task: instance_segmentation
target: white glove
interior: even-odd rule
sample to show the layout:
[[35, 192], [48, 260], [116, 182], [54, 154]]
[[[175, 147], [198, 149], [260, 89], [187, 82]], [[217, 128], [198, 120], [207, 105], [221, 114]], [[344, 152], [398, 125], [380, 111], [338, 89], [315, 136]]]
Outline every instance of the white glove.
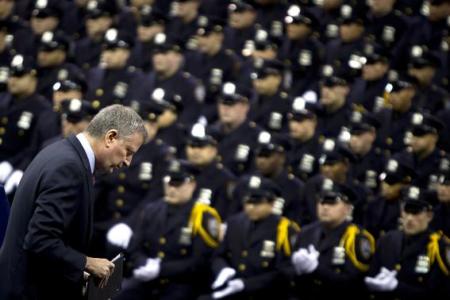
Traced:
[[236, 273], [235, 269], [228, 267], [224, 267], [220, 272], [212, 285], [212, 289], [216, 289], [220, 287], [236, 275]]
[[154, 279], [158, 277], [160, 272], [160, 267], [161, 259], [159, 258], [148, 258], [145, 265], [137, 268], [133, 272], [134, 277], [139, 280], [144, 281], [149, 281]]
[[215, 299], [219, 299], [239, 292], [243, 290], [245, 286], [244, 287], [244, 283], [242, 279], [235, 279], [228, 281], [227, 285], [224, 289], [214, 292], [212, 296], [214, 300]]
[[373, 291], [391, 291], [397, 288], [398, 284], [398, 281], [396, 277], [397, 273], [397, 271], [396, 270], [390, 271], [382, 266], [380, 273], [377, 276], [373, 277], [365, 277], [365, 282], [368, 288]]
[[0, 182], [3, 183], [5, 182], [11, 173], [12, 173], [13, 169], [12, 165], [8, 162], [6, 161], [4, 161], [0, 163]]
[[125, 249], [127, 248], [133, 233], [132, 229], [126, 224], [124, 223], [118, 223], [108, 230], [107, 235], [107, 239], [109, 243], [115, 246]]
[[301, 248], [294, 253], [291, 258], [291, 261], [294, 266], [295, 270], [298, 275], [312, 273], [318, 266], [319, 262], [318, 257], [319, 259], [320, 254], [313, 245], [308, 245], [308, 249], [304, 248]]
[[23, 171], [19, 170], [15, 170], [8, 178], [4, 186], [4, 187], [6, 194], [9, 194], [15, 190], [15, 189], [19, 184], [23, 176]]

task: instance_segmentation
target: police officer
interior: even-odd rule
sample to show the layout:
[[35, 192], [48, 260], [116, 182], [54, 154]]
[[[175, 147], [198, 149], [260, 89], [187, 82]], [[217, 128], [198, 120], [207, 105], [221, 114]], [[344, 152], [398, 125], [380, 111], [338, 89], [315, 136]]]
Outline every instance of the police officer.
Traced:
[[315, 15], [306, 8], [302, 8], [298, 5], [291, 5], [287, 11], [287, 14], [284, 20], [286, 24], [286, 37], [280, 51], [280, 58], [288, 64], [291, 74], [291, 83], [287, 83], [290, 89], [291, 96], [301, 96], [307, 91], [315, 87], [319, 75], [317, 66], [321, 64], [324, 58], [324, 47], [319, 41], [315, 33], [319, 22]]
[[257, 15], [256, 10], [252, 1], [240, 0], [231, 0], [228, 9], [228, 25], [224, 30], [224, 47], [231, 50], [238, 55], [242, 56], [242, 49], [244, 48], [246, 41], [252, 40], [255, 35], [257, 27], [255, 23]]
[[226, 50], [223, 46], [224, 34], [223, 36], [224, 21], [215, 17], [202, 15], [198, 18], [197, 41], [197, 51], [190, 55], [186, 55], [185, 65], [184, 70], [200, 79], [205, 87], [205, 100], [203, 104], [203, 113], [211, 123], [217, 119], [217, 111], [215, 98], [220, 92], [223, 82], [235, 81], [239, 72], [240, 64], [239, 60], [235, 54], [230, 50]]
[[404, 149], [408, 140], [408, 136], [407, 132], [411, 122], [414, 111], [413, 102], [413, 98], [416, 94], [417, 80], [413, 77], [392, 72], [390, 74], [389, 82], [386, 86], [387, 103], [390, 103], [390, 108], [382, 108], [377, 115], [377, 119], [379, 119], [381, 124], [379, 139], [381, 144], [393, 153], [400, 151]]
[[10, 66], [10, 72], [8, 82], [8, 91], [0, 95], [0, 159], [0, 182], [5, 182], [8, 177], [15, 168], [17, 173], [22, 173], [35, 154], [32, 144], [33, 133], [37, 130], [36, 125], [41, 117], [52, 110], [48, 100], [36, 93], [37, 83], [36, 71], [34, 67], [34, 62], [28, 57], [18, 54], [13, 57]]
[[87, 99], [92, 102], [94, 107], [100, 108], [111, 104], [118, 103], [126, 105], [130, 105], [130, 96], [141, 88], [142, 82], [144, 78], [142, 73], [131, 66], [127, 64], [130, 54], [130, 50], [133, 45], [133, 39], [126, 32], [111, 28], [105, 34], [102, 47], [101, 62], [98, 66], [90, 69], [87, 75], [88, 89], [86, 96]]
[[57, 81], [66, 79], [69, 73], [73, 73], [82, 71], [76, 66], [67, 62], [70, 49], [70, 42], [67, 36], [64, 35], [61, 31], [55, 32], [46, 31], [41, 36], [38, 48], [37, 61], [38, 69], [37, 69], [39, 81], [38, 82], [38, 93], [50, 99], [52, 95], [52, 90], [53, 84]]
[[318, 163], [320, 148], [321, 148], [317, 129], [317, 110], [319, 109], [318, 105], [306, 101], [300, 97], [294, 99], [290, 113], [288, 114], [289, 124], [289, 133], [291, 145], [291, 149], [288, 155], [289, 165], [293, 174], [303, 181], [306, 181], [313, 176], [316, 175], [319, 170], [319, 163]]
[[379, 175], [383, 170], [386, 159], [387, 153], [382, 149], [376, 145], [377, 129], [380, 125], [377, 119], [371, 113], [355, 110], [352, 113], [349, 128], [350, 137], [349, 146], [355, 157], [355, 161], [351, 164], [351, 173], [353, 178], [363, 184], [368, 189], [372, 191], [372, 195], [377, 193], [379, 185]]
[[438, 57], [425, 48], [416, 45], [411, 48], [411, 59], [408, 65], [408, 73], [417, 79], [418, 83], [418, 87], [416, 95], [414, 99], [414, 106], [422, 110], [432, 114], [436, 113], [443, 109], [450, 98], [449, 94], [444, 90], [433, 82], [437, 70], [441, 63]]
[[273, 213], [273, 209], [275, 205], [275, 200], [278, 195], [277, 187], [268, 179], [257, 176], [251, 176], [248, 181], [243, 201], [244, 211], [235, 215], [228, 220], [226, 232], [223, 240], [212, 263], [212, 268], [216, 276], [212, 286], [212, 299], [284, 299], [286, 287], [280, 275], [279, 268], [288, 261], [294, 241], [294, 237], [299, 230], [298, 225], [286, 218]]
[[415, 175], [413, 169], [410, 168], [403, 157], [396, 155], [388, 160], [384, 168], [384, 172], [380, 176], [380, 190], [376, 198], [369, 202], [364, 217], [364, 226], [377, 238], [383, 235], [388, 231], [398, 229], [400, 225], [400, 208], [402, 191], [406, 189], [410, 184]]
[[61, 109], [62, 137], [66, 138], [71, 135], [76, 135], [86, 129], [89, 123], [99, 110], [93, 108], [91, 103], [85, 100], [74, 98], [68, 98], [61, 103]]
[[402, 229], [391, 231], [379, 239], [376, 252], [370, 269], [369, 276], [365, 278], [365, 282], [371, 293], [373, 299], [425, 299], [429, 298], [438, 299], [447, 299], [449, 294], [448, 287], [449, 265], [450, 265], [448, 240], [439, 232], [433, 232], [428, 228], [433, 216], [431, 204], [422, 198], [421, 190], [416, 187], [410, 187], [405, 195], [401, 210]]
[[329, 76], [325, 76], [321, 82], [320, 87], [320, 97], [319, 102], [322, 108], [321, 112], [318, 116], [318, 130], [320, 134], [327, 138], [337, 138], [340, 134], [350, 118], [351, 112], [351, 105], [348, 97], [350, 90], [350, 82], [343, 75], [333, 71], [335, 73]]
[[389, 60], [387, 53], [385, 53], [381, 47], [372, 43], [367, 43], [364, 47], [364, 51], [363, 53], [366, 60], [362, 68], [361, 77], [355, 79], [350, 96], [353, 104], [361, 105], [368, 111], [373, 112], [377, 112], [384, 108], [386, 100], [384, 96], [385, 92], [385, 88], [388, 82]]
[[350, 172], [351, 164], [355, 159], [353, 153], [349, 150], [347, 146], [343, 144], [327, 138], [323, 143], [321, 153], [319, 160], [320, 164], [320, 173], [308, 180], [305, 185], [305, 189], [302, 201], [302, 223], [306, 224], [316, 220], [316, 195], [319, 193], [325, 179], [330, 179], [340, 184], [345, 184], [355, 191], [356, 195], [353, 201], [354, 210], [353, 215], [353, 219], [356, 223], [361, 224], [364, 210], [368, 200], [369, 190], [361, 183], [353, 179]]
[[371, 234], [366, 230], [350, 221], [356, 194], [348, 186], [339, 184], [327, 178], [323, 183], [321, 190], [316, 196], [316, 205], [318, 221], [304, 227], [298, 237], [296, 246], [291, 258], [293, 269], [290, 274], [293, 278], [292, 292], [295, 299], [329, 299], [333, 297], [345, 297], [351, 299], [364, 299], [363, 277], [369, 268], [369, 264], [375, 250], [375, 241]]
[[217, 136], [219, 153], [221, 157], [223, 164], [238, 176], [249, 171], [252, 167], [254, 150], [257, 143], [258, 135], [261, 129], [253, 122], [248, 120], [248, 114], [252, 97], [251, 91], [244, 87], [227, 81], [223, 86], [221, 95], [217, 98], [218, 104], [218, 113], [219, 119], [211, 128], [212, 135]]
[[409, 145], [410, 145], [409, 153], [405, 154], [417, 174], [412, 183], [416, 186], [425, 189], [431, 189], [436, 182], [436, 177], [441, 157], [441, 151], [437, 146], [437, 142], [439, 137], [439, 133], [442, 129], [443, 125], [440, 121], [430, 114], [415, 113], [412, 115], [411, 126], [411, 134], [412, 134]]
[[84, 99], [84, 96], [87, 90], [87, 85], [85, 77], [82, 71], [78, 69], [69, 69], [64, 77], [59, 79], [53, 83], [52, 87], [53, 93], [51, 97], [54, 111], [58, 112], [60, 109], [60, 105], [63, 100], [72, 98], [79, 99]]
[[90, 68], [98, 65], [100, 58], [104, 36], [108, 29], [113, 26], [116, 14], [117, 14], [117, 8], [115, 5], [115, 1], [95, 0], [88, 0], [86, 7], [86, 14], [85, 18], [86, 30], [86, 37], [80, 39], [76, 42], [74, 54], [75, 54], [75, 63], [87, 72]]
[[207, 266], [208, 258], [219, 244], [218, 239], [221, 219], [215, 209], [193, 197], [196, 186], [195, 171], [191, 165], [185, 161], [174, 160], [169, 167], [168, 175], [164, 179], [164, 197], [145, 206], [137, 215], [139, 221], [134, 229], [133, 235], [128, 249], [129, 257], [128, 267], [132, 270], [130, 280], [124, 283], [124, 287], [117, 299], [195, 299], [199, 288], [207, 282], [203, 276]]
[[130, 65], [140, 69], [145, 73], [146, 73], [152, 70], [152, 63], [151, 56], [153, 45], [153, 40], [156, 34], [164, 32], [167, 20], [167, 17], [155, 7], [148, 5], [143, 5], [139, 11], [137, 31], [136, 40], [130, 56], [129, 63]]
[[30, 22], [30, 26], [33, 32], [38, 39], [45, 31], [50, 31], [52, 32], [57, 31], [60, 21], [64, 13], [62, 9], [61, 1], [51, 0], [45, 0], [47, 1], [39, 0], [34, 1], [34, 7], [31, 13]]
[[220, 161], [218, 154], [218, 150], [217, 141], [211, 135], [207, 134], [205, 126], [199, 123], [193, 125], [188, 137], [185, 149], [187, 160], [193, 164], [199, 170], [196, 176], [197, 184], [197, 193], [203, 198], [210, 201], [210, 205], [217, 210], [221, 217], [226, 220], [230, 213], [230, 208], [232, 205], [232, 191], [234, 187], [236, 178]]
[[197, 0], [176, 0], [177, 7], [176, 14], [169, 21], [167, 29], [167, 35], [171, 37], [177, 37], [181, 47], [184, 49], [194, 49], [194, 37], [196, 33], [197, 29], [198, 20], [199, 14], [199, 9], [201, 1]]
[[304, 183], [289, 172], [286, 166], [287, 153], [290, 148], [289, 142], [285, 137], [278, 135], [271, 135], [269, 132], [263, 131], [259, 134], [255, 161], [256, 171], [263, 176], [272, 180], [280, 189], [281, 199], [277, 199], [277, 210], [282, 215], [300, 224], [301, 215], [300, 206], [300, 202], [303, 191]]
[[439, 172], [438, 182], [436, 188], [438, 202], [434, 209], [434, 215], [431, 227], [436, 230], [441, 230], [446, 236], [450, 236], [450, 159], [448, 155], [440, 159]]
[[339, 37], [329, 42], [326, 46], [326, 57], [325, 62], [337, 68], [342, 68], [356, 74], [356, 70], [360, 70], [363, 64], [362, 53], [364, 49], [365, 41], [364, 37], [366, 20], [365, 13], [367, 11], [353, 7], [348, 4], [345, 4], [340, 7], [339, 28]]
[[195, 123], [201, 114], [202, 110], [202, 104], [204, 100], [204, 89], [198, 79], [183, 71], [182, 69], [184, 58], [181, 47], [176, 41], [169, 38], [169, 36], [163, 33], [155, 35], [152, 55], [153, 71], [146, 75], [146, 82], [143, 91], [135, 97], [141, 101], [145, 101], [155, 88], [161, 88], [172, 93], [181, 96], [184, 108], [179, 118], [180, 122], [187, 125]]
[[256, 93], [256, 98], [251, 108], [249, 118], [260, 126], [268, 131], [278, 133], [283, 132], [287, 132], [288, 128], [287, 115], [292, 104], [287, 92], [283, 90], [282, 83], [284, 66], [279, 60], [266, 60], [256, 59], [254, 62], [254, 70], [251, 74], [253, 82], [254, 89]]

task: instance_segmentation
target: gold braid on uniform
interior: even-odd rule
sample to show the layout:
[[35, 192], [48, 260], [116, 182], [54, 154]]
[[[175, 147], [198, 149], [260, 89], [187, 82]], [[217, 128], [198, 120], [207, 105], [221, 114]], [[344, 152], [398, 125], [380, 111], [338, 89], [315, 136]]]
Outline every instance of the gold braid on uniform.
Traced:
[[339, 243], [340, 247], [343, 247], [350, 260], [357, 269], [364, 272], [369, 269], [369, 265], [363, 263], [358, 260], [356, 253], [356, 246], [355, 248], [356, 240], [356, 235], [360, 234], [364, 235], [369, 241], [371, 250], [371, 254], [373, 254], [375, 250], [375, 241], [373, 237], [370, 233], [365, 230], [360, 230], [357, 225], [351, 224], [347, 228]]
[[446, 265], [441, 256], [439, 248], [439, 241], [443, 235], [444, 234], [440, 231], [430, 234], [430, 240], [427, 246], [427, 255], [430, 261], [431, 266], [436, 260], [438, 264], [438, 265], [445, 275], [449, 276], [449, 271]]
[[204, 203], [196, 202], [191, 212], [189, 220], [189, 227], [191, 228], [193, 236], [199, 235], [209, 247], [215, 248], [220, 244], [202, 225], [204, 213], [209, 213], [217, 222], [217, 235], [218, 237], [220, 232], [221, 217], [215, 209]]
[[289, 239], [289, 227], [293, 226], [292, 227], [296, 232], [300, 232], [300, 227], [294, 222], [285, 217], [281, 217], [277, 229], [277, 236], [276, 247], [277, 251], [280, 251], [282, 247], [286, 256], [290, 256], [291, 254], [291, 247]]

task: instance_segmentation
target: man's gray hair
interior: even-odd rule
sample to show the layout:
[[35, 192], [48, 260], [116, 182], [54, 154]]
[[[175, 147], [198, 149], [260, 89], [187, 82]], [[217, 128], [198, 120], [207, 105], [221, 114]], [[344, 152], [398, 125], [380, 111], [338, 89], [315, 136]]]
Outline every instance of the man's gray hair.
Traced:
[[135, 133], [139, 133], [142, 135], [144, 142], [147, 138], [147, 132], [144, 125], [144, 121], [142, 119], [132, 108], [117, 104], [102, 108], [91, 121], [86, 130], [88, 134], [95, 138], [101, 138], [110, 130], [117, 130], [119, 138], [125, 138]]

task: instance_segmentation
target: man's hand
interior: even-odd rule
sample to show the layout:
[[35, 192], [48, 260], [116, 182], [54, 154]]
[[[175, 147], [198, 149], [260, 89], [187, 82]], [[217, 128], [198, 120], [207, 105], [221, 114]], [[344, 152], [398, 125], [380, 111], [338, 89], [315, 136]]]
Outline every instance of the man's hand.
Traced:
[[245, 287], [244, 283], [242, 279], [234, 279], [229, 281], [228, 281], [227, 285], [224, 289], [220, 290], [214, 292], [212, 296], [213, 299], [219, 299], [242, 291]]
[[10, 175], [12, 173], [13, 169], [12, 165], [8, 162], [6, 161], [4, 161], [0, 163], [0, 183], [4, 183]]
[[311, 273], [318, 267], [319, 261], [318, 261], [320, 254], [313, 245], [309, 245], [308, 249], [304, 248], [301, 248], [295, 252], [293, 254], [291, 258], [292, 263], [294, 266], [295, 270], [298, 275]]
[[398, 281], [396, 277], [397, 273], [397, 271], [395, 270], [391, 271], [387, 269], [384, 267], [382, 267], [379, 274], [377, 276], [373, 277], [365, 277], [365, 282], [369, 290], [376, 291], [391, 291], [396, 289], [398, 285]]
[[232, 268], [228, 267], [225, 267], [220, 271], [213, 284], [212, 285], [212, 289], [216, 289], [220, 287], [225, 284], [225, 283], [236, 275], [236, 271]]
[[6, 181], [4, 186], [6, 194], [10, 194], [16, 189], [20, 182], [23, 176], [23, 171], [19, 170], [16, 170], [12, 172], [12, 173], [8, 178]]
[[109, 278], [112, 274], [114, 270], [115, 265], [110, 261], [106, 259], [101, 258], [97, 258], [87, 257], [86, 259], [86, 263], [85, 270], [92, 275], [101, 279], [100, 285], [98, 286], [102, 287], [106, 286], [107, 282]]

